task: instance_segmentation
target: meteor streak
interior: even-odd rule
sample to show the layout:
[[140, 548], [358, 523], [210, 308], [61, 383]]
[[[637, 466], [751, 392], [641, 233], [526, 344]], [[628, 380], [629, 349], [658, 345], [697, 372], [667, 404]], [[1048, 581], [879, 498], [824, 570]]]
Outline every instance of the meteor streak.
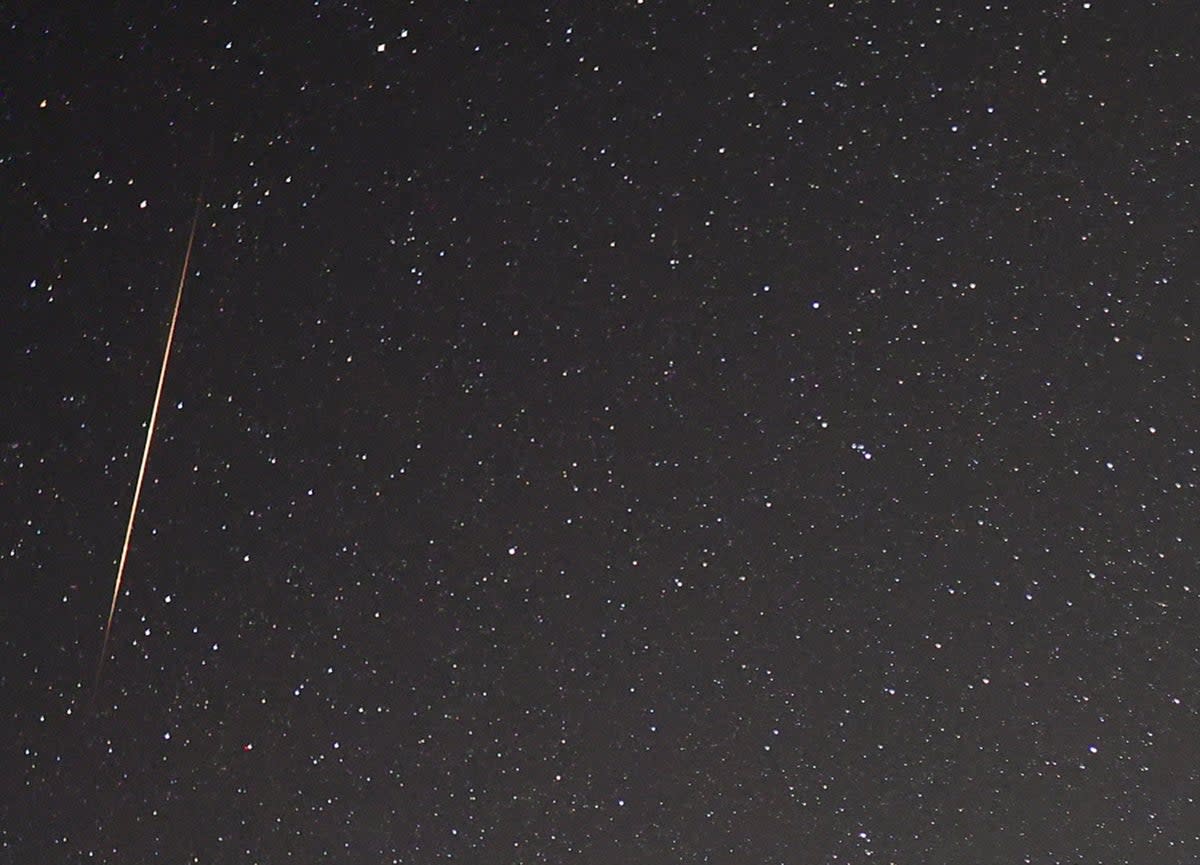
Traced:
[[198, 196], [179, 279], [175, 301], [168, 331], [142, 455], [120, 557], [115, 578], [113, 592], [95, 677], [94, 691], [98, 690], [107, 655], [111, 632], [128, 557], [136, 517], [161, 401], [173, 340], [180, 311], [186, 279], [202, 206], [202, 196]]

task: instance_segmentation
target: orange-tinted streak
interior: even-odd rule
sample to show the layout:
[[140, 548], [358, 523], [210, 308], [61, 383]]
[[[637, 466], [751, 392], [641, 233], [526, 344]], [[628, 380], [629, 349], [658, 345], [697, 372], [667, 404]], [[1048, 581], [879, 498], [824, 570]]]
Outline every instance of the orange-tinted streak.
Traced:
[[178, 285], [176, 297], [168, 332], [142, 456], [136, 482], [128, 521], [116, 574], [112, 597], [95, 678], [95, 686], [98, 687], [107, 654], [110, 636], [129, 552], [131, 540], [158, 415], [174, 336], [181, 306], [182, 298], [199, 219], [202, 202], [198, 197], [196, 211], [192, 223]]

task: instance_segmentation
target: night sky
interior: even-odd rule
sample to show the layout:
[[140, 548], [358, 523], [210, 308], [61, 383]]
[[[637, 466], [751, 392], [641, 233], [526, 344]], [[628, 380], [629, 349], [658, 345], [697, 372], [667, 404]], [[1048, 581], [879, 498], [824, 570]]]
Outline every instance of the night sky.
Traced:
[[[656, 863], [1152, 865], [1200, 858], [1200, 559], [1196, 283], [1200, 277], [1199, 10], [1190, 2], [932, 3], [454, 3], [180, 4], [148, 12], [47, 3], [6, 10], [0, 46], [0, 371], [0, 861], [7, 863]], [[190, 223], [202, 193], [196, 241], [106, 667], [92, 686]]]

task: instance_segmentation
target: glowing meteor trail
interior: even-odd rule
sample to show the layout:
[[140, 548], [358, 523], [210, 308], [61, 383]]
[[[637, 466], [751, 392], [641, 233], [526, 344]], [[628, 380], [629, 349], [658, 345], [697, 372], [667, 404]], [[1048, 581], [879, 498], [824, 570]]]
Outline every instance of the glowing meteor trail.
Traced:
[[181, 306], [186, 279], [202, 206], [202, 197], [198, 196], [179, 279], [175, 301], [169, 327], [145, 441], [119, 562], [116, 573], [113, 592], [95, 678], [94, 691], [98, 688], [108, 651], [108, 646], [130, 547], [131, 540], [155, 429], [174, 336]]

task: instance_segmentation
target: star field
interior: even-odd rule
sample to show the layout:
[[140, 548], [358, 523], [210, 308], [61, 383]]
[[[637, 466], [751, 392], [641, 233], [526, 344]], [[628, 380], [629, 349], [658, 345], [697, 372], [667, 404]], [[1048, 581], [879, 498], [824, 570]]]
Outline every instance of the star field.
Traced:
[[[1002, 863], [1132, 865], [1194, 861], [1200, 851], [1197, 345], [1196, 11], [1175, 2], [698, 4], [613, 0], [589, 4], [230, 4], [96, 15], [65, 6], [12, 12], [5, 26], [0, 225], [7, 301], [0, 329], [6, 397], [0, 415], [0, 861], [130, 863]], [[204, 202], [110, 649], [97, 690], [92, 682], [187, 232], [198, 194]]]

